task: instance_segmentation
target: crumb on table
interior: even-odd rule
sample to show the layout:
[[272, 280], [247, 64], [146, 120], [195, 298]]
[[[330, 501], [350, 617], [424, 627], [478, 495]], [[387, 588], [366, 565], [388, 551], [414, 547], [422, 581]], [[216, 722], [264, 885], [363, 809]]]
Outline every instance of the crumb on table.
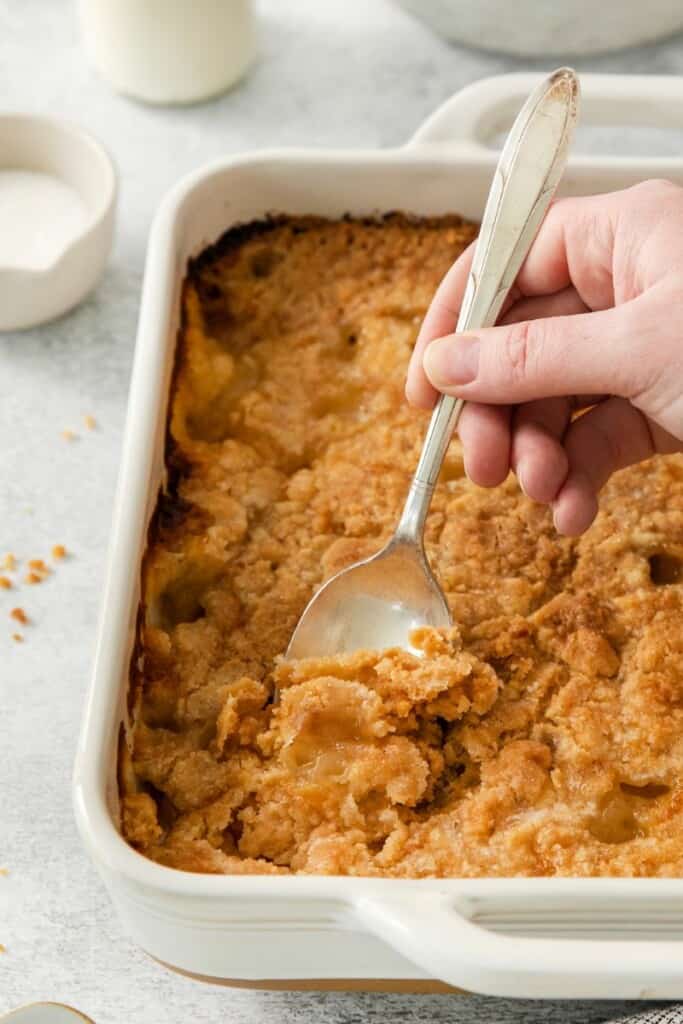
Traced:
[[8, 577], [4, 576], [0, 576], [0, 589], [12, 589], [12, 581]]
[[10, 615], [11, 618], [20, 623], [25, 625], [29, 623], [29, 618], [27, 614], [22, 607], [16, 607], [11, 610]]
[[84, 424], [86, 428], [91, 431], [96, 429], [97, 425], [96, 419], [91, 415], [84, 415]]
[[12, 634], [12, 638], [15, 642], [20, 643], [24, 642], [24, 638], [23, 635], [16, 632]]
[[78, 439], [78, 434], [73, 431], [74, 430], [68, 429], [62, 430], [62, 436], [64, 440], [69, 441], [73, 441]]
[[25, 582], [29, 584], [37, 584], [42, 582], [48, 577], [52, 570], [47, 565], [43, 559], [36, 558], [28, 560], [28, 565], [29, 571], [25, 577]]
[[61, 544], [53, 545], [52, 551], [52, 555], [53, 559], [58, 560], [64, 559], [67, 555], [67, 550], [65, 546]]
[[16, 556], [12, 553], [7, 553], [4, 558], [1, 564], [0, 563], [0, 568], [10, 572], [15, 571], [17, 564]]

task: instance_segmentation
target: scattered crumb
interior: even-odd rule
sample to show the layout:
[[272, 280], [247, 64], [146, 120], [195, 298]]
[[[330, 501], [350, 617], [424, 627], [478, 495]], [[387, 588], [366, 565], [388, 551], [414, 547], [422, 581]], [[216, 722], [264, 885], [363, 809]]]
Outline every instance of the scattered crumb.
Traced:
[[23, 608], [17, 607], [12, 609], [10, 613], [10, 617], [15, 620], [25, 625], [29, 622], [29, 618]]
[[4, 569], [8, 571], [13, 571], [16, 569], [17, 563], [16, 559], [13, 553], [7, 553], [5, 557], [0, 568]]
[[12, 582], [8, 577], [4, 576], [0, 576], [0, 589], [10, 589], [12, 586]]
[[89, 430], [94, 430], [97, 426], [97, 422], [95, 418], [91, 415], [84, 416], [84, 421], [85, 427]]
[[52, 555], [53, 559], [57, 560], [61, 560], [65, 558], [67, 554], [67, 551], [64, 545], [60, 544], [56, 544], [52, 549]]
[[78, 439], [78, 435], [73, 431], [69, 429], [65, 429], [62, 433], [63, 439], [67, 441], [73, 441]]
[[0, 868], [0, 877], [7, 877], [9, 874], [9, 869], [1, 867]]
[[25, 582], [29, 584], [36, 584], [44, 581], [51, 572], [51, 570], [46, 564], [43, 559], [31, 559], [28, 563], [29, 571], [25, 577]]
[[[24, 640], [24, 636], [18, 633], [14, 633], [12, 635], [12, 639], [16, 642], [21, 644]], [[0, 875], [2, 872], [2, 870], [0, 870]]]
[[0, 942], [0, 954], [3, 954], [7, 952], [6, 947], [2, 944]]

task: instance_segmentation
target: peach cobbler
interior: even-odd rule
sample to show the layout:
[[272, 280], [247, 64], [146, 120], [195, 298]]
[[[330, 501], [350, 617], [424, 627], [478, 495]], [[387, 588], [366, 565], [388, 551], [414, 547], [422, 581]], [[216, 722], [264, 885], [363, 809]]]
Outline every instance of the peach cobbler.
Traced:
[[150, 859], [179, 869], [218, 873], [311, 873], [397, 876], [682, 875], [683, 867], [683, 457], [661, 457], [616, 475], [605, 488], [596, 524], [578, 541], [557, 536], [548, 511], [524, 498], [513, 478], [497, 489], [481, 490], [466, 480], [457, 440], [451, 444], [427, 523], [426, 550], [451, 604], [454, 628], [416, 632], [421, 658], [394, 648], [289, 663], [281, 658], [295, 624], [314, 590], [336, 570], [380, 548], [395, 525], [423, 439], [427, 417], [409, 408], [403, 396], [405, 371], [421, 318], [442, 275], [477, 231], [457, 216], [420, 220], [396, 215], [380, 220], [281, 219], [234, 230], [191, 265], [184, 289], [182, 327], [171, 398], [167, 454], [168, 484], [153, 521], [143, 568], [143, 598], [130, 692], [132, 728], [121, 750], [122, 829], [128, 841]]

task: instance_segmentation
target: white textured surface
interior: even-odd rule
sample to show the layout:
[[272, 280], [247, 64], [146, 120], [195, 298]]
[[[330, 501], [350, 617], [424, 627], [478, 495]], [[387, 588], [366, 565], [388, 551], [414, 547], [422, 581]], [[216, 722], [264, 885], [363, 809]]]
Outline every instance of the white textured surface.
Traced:
[[[81, 54], [72, 5], [64, 0], [0, 0], [0, 106], [66, 115], [96, 133], [112, 152], [122, 176], [118, 237], [112, 262], [99, 291], [76, 313], [40, 330], [0, 337], [0, 554], [9, 549], [24, 557], [46, 557], [54, 543], [63, 543], [74, 553], [44, 585], [0, 593], [0, 864], [11, 872], [0, 880], [0, 940], [8, 949], [0, 959], [0, 1012], [35, 998], [72, 1002], [100, 1024], [207, 1022], [388, 1021], [602, 1021], [634, 1007], [616, 1003], [523, 1003], [475, 998], [333, 994], [271, 994], [208, 988], [162, 971], [129, 944], [81, 847], [72, 820], [69, 789], [72, 760], [91, 658], [131, 360], [146, 234], [158, 198], [177, 177], [215, 155], [271, 145], [378, 146], [401, 143], [437, 104], [470, 80], [521, 65], [492, 56], [449, 48], [384, 0], [271, 0], [261, 3], [261, 58], [245, 83], [226, 97], [201, 107], [169, 110], [140, 107], [112, 94], [88, 69]], [[592, 70], [683, 72], [683, 40], [583, 64]], [[681, 152], [681, 141], [645, 131], [629, 136], [629, 145]], [[11, 642], [10, 608], [22, 604], [34, 620], [22, 645]], [[622, 133], [586, 134], [587, 144], [611, 148], [624, 146]], [[94, 414], [100, 426], [94, 433], [83, 429], [83, 414]], [[68, 427], [80, 438], [68, 443], [60, 435]]]

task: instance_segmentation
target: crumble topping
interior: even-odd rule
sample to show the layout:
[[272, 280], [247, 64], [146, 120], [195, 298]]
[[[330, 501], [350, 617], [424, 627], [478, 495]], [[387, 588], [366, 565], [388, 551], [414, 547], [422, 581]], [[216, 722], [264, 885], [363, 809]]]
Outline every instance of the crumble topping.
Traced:
[[438, 282], [477, 229], [455, 217], [419, 221], [397, 216], [380, 221], [283, 220], [236, 230], [192, 265], [184, 290], [184, 318], [170, 407], [169, 492], [160, 499], [143, 568], [143, 616], [130, 682], [134, 729], [120, 756], [123, 834], [144, 855], [179, 869], [221, 873], [306, 872], [414, 877], [548, 875], [676, 876], [683, 873], [683, 629], [683, 457], [668, 455], [619, 473], [604, 487], [598, 521], [580, 540], [557, 537], [548, 511], [525, 498], [512, 477], [496, 490], [481, 490], [467, 481], [457, 440], [451, 444], [426, 525], [426, 550], [452, 608], [454, 629], [416, 631], [421, 659], [398, 649], [292, 662], [281, 659], [292, 631], [311, 594], [330, 574], [379, 549], [393, 531], [420, 449], [428, 417], [408, 408], [403, 396], [404, 373], [420, 322]]

